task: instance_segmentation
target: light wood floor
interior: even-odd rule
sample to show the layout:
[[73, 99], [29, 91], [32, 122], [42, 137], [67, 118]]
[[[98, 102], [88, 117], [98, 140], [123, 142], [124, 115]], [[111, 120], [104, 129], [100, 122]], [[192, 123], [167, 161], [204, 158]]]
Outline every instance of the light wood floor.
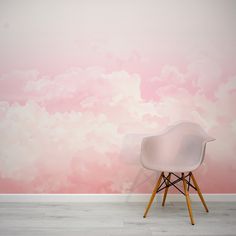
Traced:
[[196, 225], [192, 226], [189, 221], [188, 211], [184, 202], [172, 203], [167, 201], [165, 207], [157, 206], [154, 202], [146, 219], [142, 218], [146, 203], [37, 203], [0, 203], [0, 236], [16, 235], [25, 236], [31, 235], [35, 236], [40, 235], [47, 236], [60, 235], [81, 235], [86, 236], [95, 235], [108, 236], [133, 235], [137, 236], [162, 235], [229, 235], [236, 235], [236, 203], [208, 203], [210, 212], [206, 213], [200, 203], [193, 203], [193, 209]]

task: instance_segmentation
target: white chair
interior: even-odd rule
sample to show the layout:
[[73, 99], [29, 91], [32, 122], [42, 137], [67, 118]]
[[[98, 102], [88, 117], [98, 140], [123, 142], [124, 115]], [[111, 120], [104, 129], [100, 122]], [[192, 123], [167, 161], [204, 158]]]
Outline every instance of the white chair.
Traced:
[[[203, 161], [207, 142], [214, 141], [215, 139], [208, 136], [206, 133], [198, 124], [190, 122], [182, 122], [169, 127], [161, 134], [143, 138], [141, 146], [141, 162], [144, 167], [151, 170], [161, 172], [153, 191], [143, 217], [145, 218], [157, 192], [165, 189], [162, 204], [164, 206], [169, 187], [173, 186], [178, 189], [181, 193], [185, 195], [191, 222], [194, 226], [194, 222], [189, 194], [189, 189], [190, 187], [196, 190], [207, 213], [208, 209], [196, 180], [193, 175], [192, 171], [198, 168]], [[183, 191], [175, 184], [181, 181], [183, 182]], [[176, 177], [177, 179], [173, 181], [170, 180], [172, 176]], [[181, 176], [177, 175], [181, 172]]]

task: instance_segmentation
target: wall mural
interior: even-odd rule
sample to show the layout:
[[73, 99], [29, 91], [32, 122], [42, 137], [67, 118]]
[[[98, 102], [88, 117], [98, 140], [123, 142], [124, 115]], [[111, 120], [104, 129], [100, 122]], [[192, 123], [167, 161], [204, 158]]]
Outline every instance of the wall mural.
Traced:
[[143, 134], [159, 132], [167, 126], [180, 120], [197, 121], [216, 141], [208, 145], [206, 158], [203, 165], [195, 172], [203, 193], [236, 193], [236, 26], [236, 1], [184, 1], [180, 4], [174, 1], [90, 1], [24, 1], [0, 1], [0, 193], [105, 193], [150, 192], [156, 177], [151, 171], [144, 171], [138, 162], [140, 140]]

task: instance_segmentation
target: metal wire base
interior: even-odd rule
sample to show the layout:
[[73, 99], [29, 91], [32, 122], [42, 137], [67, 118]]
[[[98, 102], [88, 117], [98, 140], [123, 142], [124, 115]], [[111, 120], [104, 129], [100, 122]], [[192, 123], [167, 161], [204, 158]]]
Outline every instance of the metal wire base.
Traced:
[[[162, 178], [163, 178], [162, 182], [158, 188], [156, 192], [157, 193], [163, 190], [164, 189], [169, 188], [171, 186], [175, 187], [176, 189], [184, 195], [186, 194], [179, 188], [175, 185], [179, 182], [185, 180], [187, 184], [187, 188], [189, 192], [190, 187], [196, 190], [197, 192], [197, 190], [191, 183], [191, 178], [192, 172], [189, 172], [186, 176], [182, 177], [181, 175], [181, 177], [176, 174], [170, 171], [166, 177], [164, 173], [163, 172]], [[173, 182], [169, 180], [170, 175], [173, 175], [177, 178]], [[163, 186], [164, 185], [166, 186]]]

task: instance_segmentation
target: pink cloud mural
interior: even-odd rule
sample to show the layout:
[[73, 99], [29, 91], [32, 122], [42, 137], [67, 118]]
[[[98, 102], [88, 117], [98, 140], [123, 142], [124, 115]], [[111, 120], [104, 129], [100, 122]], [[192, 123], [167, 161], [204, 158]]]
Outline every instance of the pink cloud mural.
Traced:
[[[206, 160], [202, 167], [195, 172], [204, 193], [235, 193], [236, 149], [236, 31], [234, 25], [236, 15], [232, 8], [236, 7], [233, 1], [215, 1], [213, 5], [208, 1], [184, 1], [181, 6], [173, 2], [145, 1], [100, 1], [61, 1], [37, 2], [24, 0], [20, 2], [4, 1], [0, 3], [0, 131], [0, 193], [104, 193], [149, 192], [155, 177], [151, 172], [142, 170], [138, 161], [139, 143], [143, 134], [158, 132], [177, 120], [188, 120], [200, 123], [217, 141], [208, 145]], [[230, 186], [226, 183], [228, 179], [232, 180]]]

